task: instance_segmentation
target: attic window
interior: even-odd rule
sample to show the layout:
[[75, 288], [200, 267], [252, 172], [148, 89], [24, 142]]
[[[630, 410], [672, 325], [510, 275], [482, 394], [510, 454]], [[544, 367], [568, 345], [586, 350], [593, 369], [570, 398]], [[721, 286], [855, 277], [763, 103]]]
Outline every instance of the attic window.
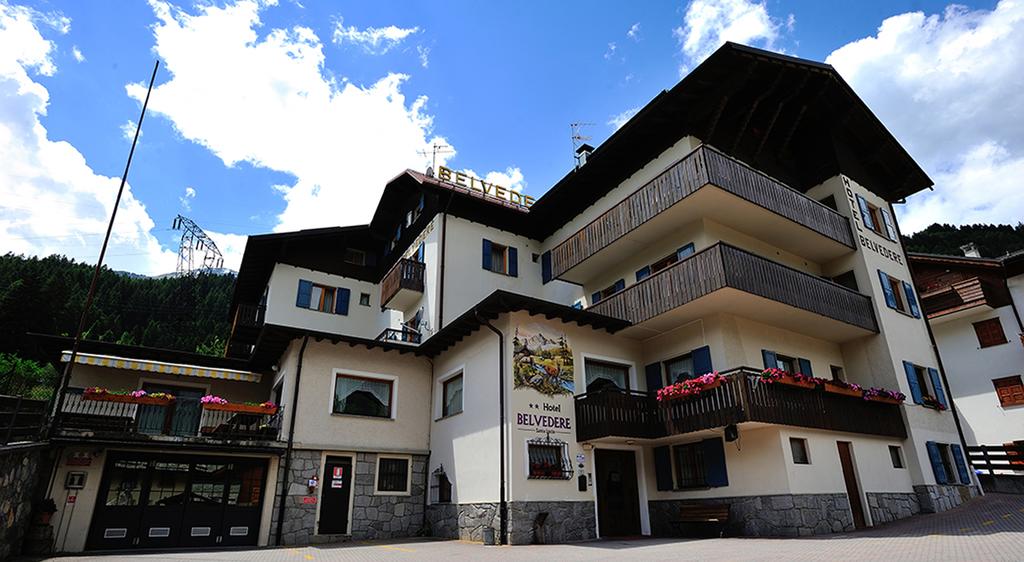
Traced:
[[343, 259], [345, 263], [362, 266], [366, 264], [366, 254], [361, 250], [346, 247]]

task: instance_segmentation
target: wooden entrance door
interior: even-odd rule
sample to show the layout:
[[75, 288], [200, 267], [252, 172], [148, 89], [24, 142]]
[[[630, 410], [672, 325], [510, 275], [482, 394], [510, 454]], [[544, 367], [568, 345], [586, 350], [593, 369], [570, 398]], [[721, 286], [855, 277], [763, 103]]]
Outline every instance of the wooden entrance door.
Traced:
[[345, 534], [349, 532], [348, 525], [350, 507], [349, 503], [353, 478], [352, 461], [351, 457], [327, 457], [325, 464], [323, 483], [321, 489], [321, 503], [319, 517], [318, 534]]
[[863, 505], [859, 488], [857, 481], [855, 468], [852, 456], [852, 447], [850, 442], [837, 441], [837, 445], [843, 473], [847, 493], [853, 514], [855, 528], [861, 529], [866, 527]]
[[597, 449], [595, 453], [597, 496], [599, 531], [601, 537], [637, 536], [641, 534], [639, 503], [639, 489], [637, 479], [635, 456], [634, 451]]

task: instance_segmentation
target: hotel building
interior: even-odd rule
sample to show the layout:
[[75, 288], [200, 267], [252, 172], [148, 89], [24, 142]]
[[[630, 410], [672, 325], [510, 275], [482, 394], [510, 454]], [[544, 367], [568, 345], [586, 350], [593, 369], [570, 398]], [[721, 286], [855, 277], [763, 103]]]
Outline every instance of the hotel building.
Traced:
[[[581, 152], [579, 165], [531, 205], [525, 198], [446, 169], [431, 175], [406, 170], [387, 183], [371, 223], [249, 237], [235, 290], [227, 358], [166, 357], [155, 351], [86, 344], [70, 387], [127, 385], [178, 394], [173, 412], [128, 404], [109, 425], [93, 400], [68, 399], [53, 434], [66, 447], [53, 480], [58, 506], [68, 471], [89, 473], [77, 495], [78, 516], [57, 534], [66, 549], [237, 544], [303, 544], [418, 535], [524, 543], [641, 535], [674, 536], [691, 531], [686, 521], [694, 506], [729, 505], [726, 534], [790, 536], [839, 532], [950, 508], [974, 496], [978, 487], [965, 461], [951, 403], [911, 279], [892, 205], [932, 185], [927, 176], [836, 72], [829, 66], [727, 43], [670, 90], [662, 92], [598, 148]], [[209, 393], [236, 402], [270, 400], [281, 407], [272, 414], [227, 415], [200, 402]], [[660, 400], [656, 392], [709, 373], [699, 394]], [[852, 384], [904, 393], [905, 402], [864, 399]], [[835, 381], [773, 380], [780, 371]]]

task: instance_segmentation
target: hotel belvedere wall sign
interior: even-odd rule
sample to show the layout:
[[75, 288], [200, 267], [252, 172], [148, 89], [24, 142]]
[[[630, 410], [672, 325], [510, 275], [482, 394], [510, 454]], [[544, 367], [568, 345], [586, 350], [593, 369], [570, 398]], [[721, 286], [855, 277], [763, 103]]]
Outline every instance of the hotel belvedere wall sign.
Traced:
[[572, 397], [575, 391], [573, 353], [564, 333], [556, 332], [538, 323], [516, 327], [513, 340], [513, 406], [515, 413], [515, 426], [518, 430], [548, 434], [552, 433], [571, 434], [574, 430], [572, 411]]
[[481, 179], [469, 176], [461, 172], [455, 171], [443, 166], [438, 167], [438, 179], [451, 184], [479, 192], [486, 196], [498, 199], [517, 205], [528, 208], [535, 202], [534, 198], [493, 183], [488, 183]]
[[901, 253], [894, 251], [875, 241], [872, 241], [863, 234], [863, 229], [861, 225], [864, 219], [861, 215], [859, 206], [849, 180], [846, 176], [841, 176], [845, 191], [847, 197], [854, 216], [853, 224], [861, 246], [875, 253], [904, 266], [904, 262]]

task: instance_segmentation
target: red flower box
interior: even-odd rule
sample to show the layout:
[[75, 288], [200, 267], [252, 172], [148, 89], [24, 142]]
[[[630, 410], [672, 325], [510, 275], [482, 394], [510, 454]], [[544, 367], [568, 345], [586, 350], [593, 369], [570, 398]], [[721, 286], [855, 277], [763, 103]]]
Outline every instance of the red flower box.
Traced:
[[818, 385], [812, 381], [805, 381], [799, 380], [790, 375], [785, 375], [776, 380], [777, 383], [804, 389], [813, 389]]
[[863, 391], [859, 389], [850, 388], [838, 385], [829, 382], [825, 382], [824, 387], [825, 391], [828, 392], [852, 397], [861, 398], [863, 394]]
[[276, 405], [270, 408], [257, 405], [230, 403], [225, 404], [209, 403], [203, 403], [203, 408], [207, 410], [226, 411], [255, 414], [263, 414], [272, 415], [276, 413], [278, 409]]
[[866, 398], [874, 402], [878, 402], [888, 404], [899, 405], [902, 401], [886, 396], [871, 396]]
[[128, 403], [144, 405], [150, 405], [165, 406], [174, 400], [173, 397], [153, 397], [149, 396], [135, 397], [128, 394], [123, 394], [87, 392], [83, 394], [83, 400], [98, 401], [104, 401], [120, 403]]

